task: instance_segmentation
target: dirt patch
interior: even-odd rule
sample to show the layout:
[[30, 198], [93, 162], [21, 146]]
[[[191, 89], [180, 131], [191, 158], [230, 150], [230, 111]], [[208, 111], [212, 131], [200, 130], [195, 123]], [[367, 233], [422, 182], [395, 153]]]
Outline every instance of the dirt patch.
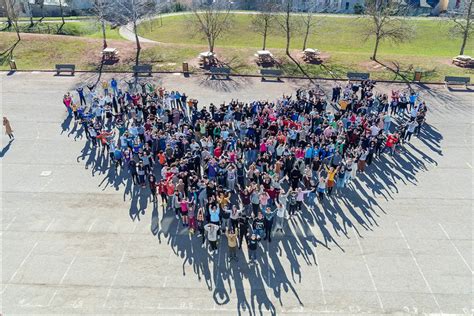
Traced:
[[[360, 62], [358, 65], [365, 69], [366, 71], [371, 72], [385, 71], [388, 68], [375, 61], [372, 60], [368, 61]], [[390, 66], [392, 66], [392, 65], [391, 61], [386, 63]]]

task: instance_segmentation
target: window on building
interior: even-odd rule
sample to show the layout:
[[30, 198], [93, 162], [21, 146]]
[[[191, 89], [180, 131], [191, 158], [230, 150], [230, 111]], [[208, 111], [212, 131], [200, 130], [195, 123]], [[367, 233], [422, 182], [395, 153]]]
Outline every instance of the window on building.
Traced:
[[345, 5], [345, 10], [349, 10], [349, 4], [350, 6], [349, 2], [346, 2]]

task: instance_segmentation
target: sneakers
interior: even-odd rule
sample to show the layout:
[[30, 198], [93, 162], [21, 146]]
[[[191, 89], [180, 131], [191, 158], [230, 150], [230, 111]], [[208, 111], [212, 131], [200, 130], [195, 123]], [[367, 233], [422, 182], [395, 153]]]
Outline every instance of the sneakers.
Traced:
[[174, 216], [177, 218], [175, 219], [179, 219], [179, 216], [178, 215]]

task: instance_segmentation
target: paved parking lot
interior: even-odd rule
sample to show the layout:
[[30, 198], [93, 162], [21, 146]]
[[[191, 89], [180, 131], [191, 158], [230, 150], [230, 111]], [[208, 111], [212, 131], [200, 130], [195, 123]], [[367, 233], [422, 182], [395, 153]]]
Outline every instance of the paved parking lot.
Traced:
[[[55, 77], [50, 73], [17, 73], [11, 76], [0, 73], [0, 106], [4, 115], [9, 117], [17, 138], [12, 143], [2, 134], [1, 170], [2, 174], [2, 266], [1, 311], [5, 314], [57, 314], [110, 313], [234, 315], [286, 314], [421, 313], [473, 314], [472, 279], [473, 273], [472, 156], [473, 92], [449, 92], [443, 87], [421, 87], [421, 96], [429, 104], [428, 126], [421, 139], [414, 139], [396, 159], [387, 157], [370, 166], [367, 173], [343, 198], [329, 202], [325, 208], [302, 213], [291, 225], [291, 232], [262, 245], [267, 252], [260, 252], [257, 267], [248, 267], [241, 252], [239, 263], [229, 266], [225, 257], [226, 244], [218, 254], [210, 258], [195, 240], [191, 241], [171, 215], [165, 216], [134, 188], [117, 180], [88, 158], [84, 139], [74, 139], [73, 125], [64, 125], [66, 114], [61, 101], [62, 95], [80, 82], [94, 79], [94, 75], [84, 74], [73, 77]], [[200, 100], [200, 105], [231, 100], [274, 99], [284, 93], [293, 93], [298, 86], [307, 86], [306, 82], [263, 83], [256, 79], [238, 79], [228, 82], [215, 82], [169, 74], [156, 79], [168, 89], [179, 89]], [[391, 86], [380, 84], [377, 89], [387, 91]]]

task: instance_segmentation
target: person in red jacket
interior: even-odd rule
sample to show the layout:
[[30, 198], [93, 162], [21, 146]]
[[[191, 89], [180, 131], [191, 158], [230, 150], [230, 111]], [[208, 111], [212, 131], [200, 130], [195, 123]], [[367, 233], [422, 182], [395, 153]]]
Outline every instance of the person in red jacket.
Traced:
[[387, 138], [383, 152], [385, 152], [386, 149], [389, 149], [391, 154], [392, 155], [393, 155], [395, 151], [395, 147], [399, 140], [399, 136], [398, 133], [393, 133], [395, 134], [389, 134]]

